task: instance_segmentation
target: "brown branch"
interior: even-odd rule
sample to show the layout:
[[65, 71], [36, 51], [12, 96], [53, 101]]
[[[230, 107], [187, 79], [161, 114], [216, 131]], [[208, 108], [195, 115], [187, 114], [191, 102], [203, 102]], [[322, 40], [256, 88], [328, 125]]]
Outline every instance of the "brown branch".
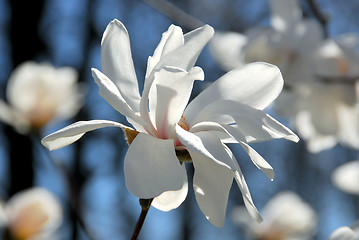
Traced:
[[173, 4], [167, 1], [163, 0], [142, 0], [142, 1], [158, 11], [170, 18], [179, 25], [188, 29], [188, 30], [192, 30], [202, 26], [206, 24], [203, 22], [188, 14]]
[[325, 37], [329, 36], [328, 35], [327, 27], [328, 21], [328, 17], [323, 14], [320, 10], [318, 6], [315, 1], [316, 0], [307, 0], [308, 3], [310, 7], [313, 12], [314, 15], [320, 23], [322, 25]]
[[141, 213], [138, 220], [136, 224], [136, 226], [132, 236], [131, 240], [137, 240], [139, 234], [141, 230], [145, 220], [148, 212], [150, 208], [151, 204], [153, 200], [154, 199], [139, 199], [139, 200], [141, 207]]

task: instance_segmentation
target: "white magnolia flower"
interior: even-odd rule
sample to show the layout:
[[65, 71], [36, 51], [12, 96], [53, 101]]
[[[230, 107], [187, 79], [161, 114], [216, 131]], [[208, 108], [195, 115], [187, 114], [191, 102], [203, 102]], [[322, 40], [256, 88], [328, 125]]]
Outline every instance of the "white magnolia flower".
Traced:
[[344, 164], [338, 167], [333, 171], [332, 176], [332, 181], [336, 187], [343, 191], [347, 193], [359, 195], [359, 160], [355, 160]]
[[329, 240], [359, 240], [359, 221], [358, 221], [348, 228], [348, 226], [344, 226], [337, 229], [331, 234]]
[[298, 81], [306, 80], [311, 66], [311, 61], [312, 53], [323, 39], [323, 33], [321, 27], [316, 21], [309, 19], [303, 19], [302, 12], [298, 0], [269, 0], [271, 11], [271, 18], [270, 16], [271, 27], [266, 28], [262, 27], [254, 27], [244, 34], [233, 32], [217, 32], [210, 43], [210, 49], [214, 58], [217, 62], [224, 70], [228, 71], [247, 63], [258, 61], [268, 62], [277, 65], [281, 70], [284, 76], [285, 84], [290, 86]]
[[2, 204], [1, 219], [1, 225], [7, 228], [12, 238], [20, 240], [28, 240], [53, 239], [54, 233], [61, 225], [63, 216], [62, 213], [62, 207], [56, 198], [47, 190], [39, 187], [38, 187], [20, 192], [11, 197], [8, 202]]
[[317, 223], [317, 217], [315, 211], [296, 194], [288, 191], [284, 191], [277, 194], [265, 205], [262, 212], [264, 220], [263, 224], [259, 224], [249, 217], [246, 211], [244, 211], [243, 207], [239, 207], [233, 211], [232, 218], [234, 222], [244, 227], [248, 235], [254, 239], [263, 240], [301, 240], [308, 240], [315, 234]]
[[135, 129], [116, 122], [101, 120], [83, 121], [75, 123], [44, 138], [41, 143], [51, 150], [63, 147], [81, 138], [86, 132], [105, 127], [121, 127], [125, 132], [130, 144], [124, 163], [126, 184], [129, 191], [139, 198], [146, 199], [154, 198], [153, 206], [166, 212], [177, 207], [183, 202], [187, 194], [188, 187], [184, 161], [193, 161], [195, 169], [193, 183], [197, 201], [202, 211], [210, 222], [216, 226], [223, 226], [228, 196], [233, 179], [237, 181], [247, 208], [256, 220], [261, 221], [261, 217], [253, 203], [252, 199], [240, 168], [233, 154], [224, 143], [235, 142], [240, 143], [247, 152], [256, 166], [263, 171], [271, 180], [274, 176], [273, 168], [257, 153], [249, 146], [248, 142], [269, 140], [276, 138], [284, 138], [298, 142], [297, 136], [262, 110], [276, 98], [282, 89], [283, 80], [279, 70], [275, 66], [264, 63], [256, 63], [233, 70], [219, 79], [188, 104], [194, 81], [204, 79], [204, 74], [201, 68], [194, 66], [200, 52], [213, 35], [213, 28], [207, 25], [183, 35], [181, 28], [173, 25], [162, 36], [161, 40], [152, 57], [149, 56], [142, 98], [138, 91], [138, 84], [133, 65], [128, 34], [124, 24], [114, 19], [107, 27], [103, 35], [101, 51], [102, 72], [96, 69], [92, 69], [93, 76], [100, 89], [100, 94], [133, 125]]
[[353, 35], [345, 35], [335, 39], [324, 41], [320, 48], [314, 53], [315, 59], [314, 58], [315, 75], [312, 80], [305, 83], [302, 87], [302, 96], [297, 100], [301, 103], [301, 108], [296, 117], [296, 127], [300, 136], [307, 141], [308, 150], [312, 152], [318, 152], [332, 147], [338, 143], [347, 146], [359, 149], [359, 116], [357, 106], [357, 96], [356, 83], [359, 76], [359, 53], [356, 49], [359, 39]]
[[20, 133], [26, 133], [32, 128], [39, 129], [50, 121], [55, 119], [60, 120], [66, 119], [71, 117], [78, 111], [81, 106], [81, 102], [82, 94], [80, 94], [77, 84], [76, 85], [78, 74], [73, 68], [67, 67], [55, 68], [48, 64], [38, 64], [30, 61], [23, 63], [17, 67], [11, 75], [8, 81], [6, 92], [9, 105], [0, 99], [0, 119], [8, 124], [14, 126]]

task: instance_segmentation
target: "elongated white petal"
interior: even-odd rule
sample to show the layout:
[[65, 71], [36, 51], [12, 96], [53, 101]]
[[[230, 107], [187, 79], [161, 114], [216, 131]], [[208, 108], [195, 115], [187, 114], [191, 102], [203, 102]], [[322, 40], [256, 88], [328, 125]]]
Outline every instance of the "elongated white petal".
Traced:
[[99, 87], [100, 91], [100, 95], [116, 110], [128, 118], [129, 118], [135, 121], [139, 124], [141, 125], [145, 125], [145, 124], [142, 120], [131, 108], [126, 102], [125, 100], [116, 86], [110, 79], [98, 70], [93, 68], [92, 69], [92, 74], [94, 78], [96, 83]]
[[102, 72], [115, 83], [121, 94], [127, 103], [135, 112], [139, 112], [139, 106], [140, 98], [137, 79], [133, 63], [128, 32], [124, 25], [116, 19], [115, 19], [109, 23], [103, 35], [101, 45], [101, 62]]
[[[296, 142], [300, 139], [292, 132], [292, 131], [261, 110], [256, 109], [244, 104], [237, 102], [226, 100], [221, 100], [213, 103], [202, 109], [197, 115], [193, 122], [189, 121], [191, 125], [194, 123], [205, 121], [213, 121], [222, 123], [222, 117], [224, 117], [224, 123], [229, 123], [236, 122], [239, 130], [246, 136], [246, 140], [252, 142], [265, 141], [278, 138], [284, 138]], [[232, 122], [228, 122], [228, 115], [231, 118]]]
[[261, 216], [253, 202], [250, 192], [245, 180], [244, 176], [238, 163], [235, 157], [229, 148], [225, 145], [224, 144], [225, 149], [230, 157], [232, 161], [235, 166], [234, 177], [239, 187], [242, 194], [244, 203], [249, 213], [257, 222], [261, 223], [263, 220], [262, 216]]
[[272, 0], [270, 1], [271, 11], [271, 24], [276, 30], [280, 32], [284, 32], [290, 30], [292, 30], [291, 27], [301, 20], [302, 16], [302, 12], [298, 2], [297, 0]]
[[156, 94], [158, 96], [150, 96], [150, 101], [155, 97], [157, 105], [155, 107], [156, 119], [155, 117], [157, 130], [161, 138], [173, 138], [175, 135], [174, 127], [179, 121], [187, 104], [191, 94], [194, 80], [204, 80], [204, 74], [201, 68], [195, 67], [188, 72], [181, 69], [170, 67], [165, 67], [155, 74], [155, 80], [157, 89]]
[[180, 206], [185, 199], [187, 195], [188, 191], [188, 183], [186, 169], [184, 164], [182, 165], [183, 171], [183, 185], [181, 189], [177, 191], [168, 191], [163, 193], [154, 199], [152, 203], [152, 206], [162, 211], [169, 211], [174, 209]]
[[273, 169], [269, 163], [259, 154], [251, 147], [247, 144], [243, 142], [240, 142], [241, 145], [245, 151], [246, 151], [250, 158], [257, 168], [264, 172], [269, 179], [272, 180], [273, 180], [275, 175]]
[[209, 87], [202, 92], [192, 101], [189, 104], [185, 111], [185, 117], [189, 122], [193, 122], [193, 120], [201, 109], [210, 104], [219, 100], [230, 100], [251, 106], [258, 109], [263, 109], [275, 100], [283, 88], [283, 80], [279, 69], [275, 66], [270, 64], [257, 62], [243, 66], [229, 72], [216, 81]]
[[217, 164], [209, 158], [205, 156], [194, 151], [189, 150], [195, 169], [193, 181], [193, 186], [197, 202], [201, 210], [209, 221], [214, 225], [218, 227], [223, 227], [224, 223], [229, 191], [231, 187], [233, 180], [233, 171], [227, 168]]
[[[158, 70], [165, 66], [177, 67], [188, 71], [193, 67], [200, 53], [209, 40], [211, 39], [214, 33], [213, 28], [208, 25], [202, 27], [188, 33], [184, 35], [184, 44], [176, 49], [163, 56], [153, 69]], [[140, 104], [140, 114], [146, 121], [150, 121], [148, 110], [149, 92], [153, 87], [154, 75], [154, 71], [152, 71], [151, 74], [146, 74], [145, 84]]]
[[248, 42], [248, 38], [246, 36], [236, 32], [216, 32], [209, 44], [210, 50], [212, 55], [214, 59], [220, 67], [226, 71], [229, 71], [244, 64], [245, 64], [243, 57], [244, 53], [243, 54], [244, 49]]
[[183, 45], [184, 43], [183, 33], [181, 28], [177, 26], [173, 25], [171, 25], [167, 31], [162, 34], [162, 37], [160, 42], [154, 52], [153, 56], [148, 58], [148, 63], [146, 73], [146, 78], [148, 77], [157, 64], [161, 59], [164, 56], [168, 53]]
[[244, 177], [243, 173], [240, 171], [236, 171], [235, 174], [235, 179], [241, 191], [243, 198], [244, 203], [248, 211], [252, 218], [256, 220], [259, 223], [263, 222], [263, 219], [259, 212], [254, 204]]
[[224, 145], [223, 145], [218, 137], [213, 134], [209, 132], [204, 132], [192, 133], [187, 131], [182, 128], [177, 124], [176, 127], [176, 131], [178, 138], [182, 144], [186, 147], [186, 149], [211, 159], [216, 163], [229, 169], [235, 169], [232, 161], [229, 157], [227, 153], [224, 149]]
[[183, 169], [175, 153], [174, 144], [174, 140], [165, 140], [156, 138], [146, 134], [140, 133], [136, 137], [130, 146], [125, 158], [125, 163], [124, 167], [125, 171], [126, 186], [131, 193], [140, 198], [149, 199], [156, 197], [167, 191], [175, 191], [180, 190], [183, 186]]
[[173, 66], [181, 68], [189, 71], [189, 69], [193, 67], [199, 55], [204, 47], [213, 36], [214, 32], [213, 28], [208, 25], [204, 26], [196, 29], [184, 35], [184, 44], [180, 47], [163, 57], [159, 64], [158, 63], [157, 68], [164, 66]]
[[115, 122], [106, 120], [92, 120], [90, 121], [81, 121], [74, 123], [47, 136], [41, 140], [42, 145], [43, 145], [50, 150], [58, 149], [66, 146], [76, 141], [82, 137], [86, 132], [106, 127], [119, 127], [123, 129], [132, 129], [120, 123]]

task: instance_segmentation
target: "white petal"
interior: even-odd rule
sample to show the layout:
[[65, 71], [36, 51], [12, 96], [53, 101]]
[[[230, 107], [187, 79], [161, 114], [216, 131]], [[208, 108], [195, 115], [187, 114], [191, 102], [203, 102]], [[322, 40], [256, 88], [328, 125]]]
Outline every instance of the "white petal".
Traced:
[[173, 25], [171, 25], [167, 31], [162, 34], [162, 37], [160, 42], [154, 52], [153, 56], [148, 58], [148, 63], [146, 73], [146, 78], [150, 75], [152, 71], [160, 60], [164, 56], [168, 53], [183, 45], [184, 43], [183, 33], [181, 28], [177, 26]]
[[332, 180], [336, 187], [337, 187], [341, 190], [348, 193], [359, 195], [359, 160], [349, 162], [342, 165], [335, 169], [332, 174]]
[[226, 71], [229, 71], [244, 64], [243, 55], [244, 48], [248, 42], [248, 40], [246, 36], [236, 32], [216, 32], [209, 45], [212, 56], [217, 63], [222, 68]]
[[209, 221], [214, 225], [221, 228], [224, 224], [225, 217], [229, 191], [231, 187], [233, 180], [233, 171], [225, 167], [219, 165], [214, 162], [210, 159], [201, 154], [199, 154], [193, 151], [189, 150], [194, 166], [195, 170], [194, 174], [193, 185], [197, 202], [201, 210]]
[[193, 67], [199, 55], [204, 47], [207, 43], [212, 37], [214, 33], [214, 31], [212, 27], [208, 25], [204, 26], [196, 29], [184, 35], [184, 44], [180, 47], [163, 57], [159, 64], [155, 67], [159, 68], [163, 66], [172, 66], [184, 69], [188, 71]]
[[90, 121], [81, 121], [74, 123], [47, 136], [41, 140], [42, 145], [43, 145], [50, 150], [58, 149], [66, 146], [76, 141], [82, 137], [86, 132], [106, 127], [119, 127], [123, 129], [132, 129], [120, 123], [104, 120], [92, 120]]
[[45, 189], [36, 187], [17, 193], [10, 199], [5, 208], [6, 214], [8, 218], [10, 231], [14, 234], [27, 239], [49, 239], [49, 234], [54, 233], [55, 230], [61, 225], [63, 216], [62, 213], [63, 211], [61, 206], [57, 199], [49, 192]]
[[357, 236], [354, 231], [350, 228], [346, 226], [336, 229], [331, 235], [330, 234], [329, 240], [356, 240], [357, 238]]
[[102, 72], [115, 83], [121, 94], [127, 103], [135, 112], [139, 112], [139, 106], [140, 98], [137, 79], [133, 63], [128, 32], [124, 25], [116, 19], [115, 19], [109, 23], [103, 35], [101, 45], [101, 60]]
[[259, 223], [263, 222], [263, 219], [259, 212], [254, 204], [247, 185], [243, 174], [240, 169], [239, 170], [235, 172], [235, 179], [242, 193], [244, 203], [249, 213], [252, 217], [254, 219]]
[[252, 63], [236, 69], [229, 72], [216, 81], [209, 87], [202, 92], [192, 101], [191, 101], [186, 109], [185, 114], [186, 119], [191, 123], [201, 109], [213, 102], [220, 100], [231, 100], [249, 105], [255, 108], [262, 109], [266, 107], [276, 99], [281, 91], [283, 86], [283, 80], [279, 69], [273, 65], [265, 63]]
[[339, 118], [339, 129], [338, 136], [342, 145], [348, 146], [357, 149], [359, 149], [359, 115], [358, 110], [356, 107], [352, 106], [348, 106], [344, 104], [340, 104], [337, 109]]
[[252, 148], [247, 144], [243, 142], [240, 142], [240, 143], [243, 148], [247, 153], [252, 161], [257, 167], [259, 169], [265, 173], [267, 177], [271, 180], [273, 180], [275, 175], [273, 169], [269, 163], [259, 154]]
[[174, 144], [174, 140], [167, 140], [159, 139], [143, 133], [139, 133], [130, 146], [126, 155], [124, 168], [125, 172], [126, 186], [131, 193], [140, 198], [149, 199], [156, 197], [167, 191], [175, 191], [180, 190], [183, 186], [183, 169], [175, 153]]
[[278, 31], [280, 32], [284, 32], [289, 30], [293, 30], [290, 28], [296, 23], [300, 21], [302, 17], [302, 13], [301, 9], [297, 0], [272, 0], [270, 1], [271, 11], [271, 23], [273, 27], [274, 28]]
[[[160, 62], [156, 64], [154, 70], [158, 70], [165, 66], [180, 68], [189, 71], [194, 65], [200, 53], [209, 40], [211, 39], [214, 33], [213, 28], [208, 25], [206, 25], [190, 32], [184, 36], [184, 44], [176, 49], [170, 52], [161, 58]], [[154, 79], [154, 71], [152, 71], [151, 74], [146, 74], [145, 84], [140, 104], [140, 115], [147, 121], [151, 121], [148, 113], [148, 107], [149, 93], [152, 87]]]
[[[219, 100], [221, 101], [214, 102], [198, 111], [196, 118], [188, 122], [192, 125], [197, 122], [212, 121], [222, 123], [231, 123], [236, 122], [239, 131], [246, 136], [246, 140], [251, 142], [266, 141], [278, 138], [284, 138], [296, 142], [300, 139], [289, 129], [261, 110], [256, 109], [241, 103], [228, 100]], [[186, 113], [184, 118], [188, 119]]]
[[185, 199], [187, 195], [188, 191], [188, 183], [186, 169], [184, 164], [182, 165], [183, 171], [183, 185], [181, 189], [177, 191], [167, 191], [163, 193], [154, 199], [152, 203], [152, 206], [162, 211], [169, 211], [174, 209], [180, 206]]
[[234, 177], [241, 191], [244, 203], [250, 215], [260, 224], [263, 220], [262, 216], [261, 216], [253, 202], [249, 189], [247, 185], [243, 174], [237, 161], [235, 157], [231, 151], [226, 145], [225, 149], [232, 160], [232, 161], [235, 166]]
[[234, 165], [231, 158], [230, 158], [225, 150], [225, 145], [221, 143], [220, 139], [212, 133], [208, 132], [204, 132], [192, 133], [187, 131], [182, 128], [177, 124], [176, 126], [176, 130], [178, 138], [188, 151], [199, 154], [203, 155], [208, 158], [211, 159], [219, 165], [223, 166], [229, 169], [234, 169]]
[[195, 67], [188, 72], [181, 69], [170, 67], [165, 67], [155, 74], [155, 81], [157, 89], [156, 96], [150, 95], [150, 102], [156, 98], [157, 106], [154, 107], [156, 118], [155, 118], [157, 130], [161, 138], [173, 138], [175, 125], [178, 123], [189, 100], [192, 90], [194, 80], [204, 80], [204, 74], [201, 68]]
[[[93, 68], [92, 69], [92, 75], [94, 78], [96, 83], [99, 87], [100, 91], [100, 95], [116, 110], [127, 117], [133, 120], [139, 124], [143, 126], [145, 124], [141, 118], [133, 111], [121, 94], [121, 93], [113, 82], [105, 75], [98, 70]], [[134, 121], [129, 121], [132, 122]]]

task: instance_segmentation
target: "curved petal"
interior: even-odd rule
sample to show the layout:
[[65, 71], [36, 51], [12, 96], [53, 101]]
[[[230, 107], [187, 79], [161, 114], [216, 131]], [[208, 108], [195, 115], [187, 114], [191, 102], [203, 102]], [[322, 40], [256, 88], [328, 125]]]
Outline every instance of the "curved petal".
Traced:
[[92, 69], [92, 75], [95, 80], [96, 83], [99, 87], [100, 91], [100, 95], [116, 110], [128, 118], [132, 119], [133, 120], [138, 124], [143, 125], [141, 126], [146, 125], [145, 124], [141, 118], [137, 115], [136, 114], [127, 103], [114, 83], [105, 75], [98, 70], [93, 68]]
[[[200, 53], [209, 40], [211, 39], [214, 33], [213, 28], [208, 25], [196, 29], [184, 35], [184, 44], [176, 49], [170, 52], [161, 58], [160, 62], [158, 62], [154, 68], [154, 70], [158, 70], [165, 66], [177, 67], [188, 71], [193, 67]], [[151, 74], [146, 75], [145, 84], [140, 104], [140, 115], [147, 121], [151, 121], [148, 113], [148, 107], [149, 93], [152, 87], [154, 79], [154, 71], [152, 71]]]
[[260, 214], [255, 206], [250, 193], [243, 174], [241, 170], [235, 157], [231, 151], [226, 145], [225, 149], [232, 160], [232, 161], [235, 166], [234, 177], [241, 191], [244, 203], [250, 215], [259, 223], [260, 223], [264, 220]]
[[266, 160], [251, 147], [247, 144], [243, 142], [240, 142], [240, 143], [243, 148], [247, 153], [252, 161], [256, 167], [262, 171], [270, 180], [273, 180], [275, 175], [272, 167]]
[[297, 0], [272, 0], [270, 1], [271, 13], [271, 24], [273, 28], [280, 32], [284, 32], [290, 30], [292, 30], [291, 27], [301, 20], [302, 16], [302, 11]]
[[236, 32], [216, 32], [209, 44], [211, 54], [214, 59], [220, 67], [226, 71], [229, 71], [244, 64], [243, 55], [244, 47], [248, 44], [248, 39], [246, 36]]
[[183, 33], [181, 28], [177, 26], [173, 25], [171, 25], [167, 31], [162, 34], [162, 37], [160, 42], [154, 52], [153, 56], [149, 57], [147, 67], [146, 74], [146, 78], [150, 75], [152, 71], [160, 60], [164, 56], [168, 53], [183, 45], [184, 43]]
[[281, 91], [283, 86], [283, 79], [279, 69], [275, 66], [270, 64], [257, 62], [243, 66], [229, 72], [217, 80], [213, 84], [198, 95], [194, 100], [190, 102], [185, 111], [184, 117], [191, 123], [201, 109], [214, 102], [220, 100], [230, 100], [246, 104], [258, 109], [263, 109], [271, 103], [277, 98]]
[[153, 110], [155, 113], [155, 119], [157, 130], [161, 138], [173, 138], [175, 134], [174, 129], [175, 126], [179, 121], [187, 104], [191, 94], [194, 80], [204, 80], [204, 74], [201, 68], [195, 67], [188, 72], [181, 69], [170, 67], [163, 67], [160, 71], [155, 73], [155, 79], [157, 90], [155, 96], [150, 95], [150, 102], [155, 100], [156, 104]]
[[139, 108], [140, 98], [138, 84], [136, 75], [133, 63], [128, 32], [124, 25], [116, 19], [115, 19], [109, 23], [103, 35], [101, 45], [101, 62], [102, 72], [110, 79], [114, 82], [123, 97], [128, 104], [135, 112], [139, 112]]
[[131, 193], [140, 198], [149, 199], [156, 197], [167, 191], [175, 191], [180, 190], [183, 186], [183, 169], [175, 153], [174, 144], [174, 140], [167, 140], [159, 139], [143, 133], [139, 133], [133, 141], [129, 148], [125, 158], [125, 162], [124, 166], [125, 172], [126, 186]]
[[163, 193], [154, 199], [152, 203], [152, 206], [162, 211], [169, 211], [174, 209], [180, 206], [185, 199], [187, 195], [188, 191], [188, 183], [186, 169], [184, 164], [182, 165], [183, 171], [183, 185], [181, 189], [177, 191], [168, 191]]
[[206, 121], [212, 121], [222, 123], [222, 118], [223, 116], [227, 117], [224, 123], [228, 123], [227, 119], [229, 115], [233, 121], [235, 121], [237, 125], [233, 125], [236, 127], [245, 135], [248, 142], [253, 142], [266, 141], [278, 138], [284, 138], [291, 141], [298, 142], [299, 138], [289, 129], [261, 110], [256, 109], [241, 103], [228, 100], [222, 100], [210, 104], [199, 112], [198, 111], [196, 118], [189, 124]]
[[195, 169], [193, 181], [193, 186], [197, 202], [201, 210], [209, 221], [214, 225], [221, 228], [224, 224], [229, 192], [233, 181], [233, 171], [227, 168], [217, 164], [209, 158], [205, 156], [194, 151], [189, 150]]
[[224, 148], [224, 144], [222, 144], [219, 138], [215, 135], [209, 132], [204, 132], [192, 133], [187, 131], [182, 128], [177, 124], [176, 127], [176, 131], [179, 141], [185, 146], [187, 150], [195, 153], [200, 154], [210, 159], [219, 165], [223, 166], [229, 169], [235, 169], [234, 165], [231, 158], [228, 155]]
[[190, 130], [192, 131], [194, 130], [198, 132], [203, 131], [211, 131], [211, 133], [215, 133], [215, 135], [218, 136], [216, 133], [217, 132], [224, 134], [228, 137], [228, 136], [235, 139], [238, 143], [240, 143], [243, 148], [247, 153], [254, 164], [257, 168], [264, 172], [269, 179], [273, 180], [274, 176], [274, 172], [272, 167], [270, 165], [265, 159], [246, 143], [245, 142], [245, 138], [244, 136], [238, 129], [228, 125], [222, 125], [217, 123], [209, 122], [205, 122], [207, 123], [203, 123], [195, 125], [193, 129]]
[[120, 123], [104, 120], [92, 120], [90, 121], [80, 121], [72, 124], [60, 130], [45, 137], [41, 141], [42, 145], [43, 145], [50, 150], [58, 149], [66, 146], [76, 141], [82, 137], [86, 132], [106, 127], [119, 127], [123, 129], [133, 129]]
[[188, 71], [194, 66], [197, 59], [201, 52], [204, 47], [213, 36], [215, 30], [210, 26], [205, 24], [204, 26], [196, 29], [184, 35], [184, 44], [178, 48], [170, 52], [162, 58], [160, 62], [157, 64], [156, 68], [158, 69], [164, 66], [172, 66], [184, 69]]

